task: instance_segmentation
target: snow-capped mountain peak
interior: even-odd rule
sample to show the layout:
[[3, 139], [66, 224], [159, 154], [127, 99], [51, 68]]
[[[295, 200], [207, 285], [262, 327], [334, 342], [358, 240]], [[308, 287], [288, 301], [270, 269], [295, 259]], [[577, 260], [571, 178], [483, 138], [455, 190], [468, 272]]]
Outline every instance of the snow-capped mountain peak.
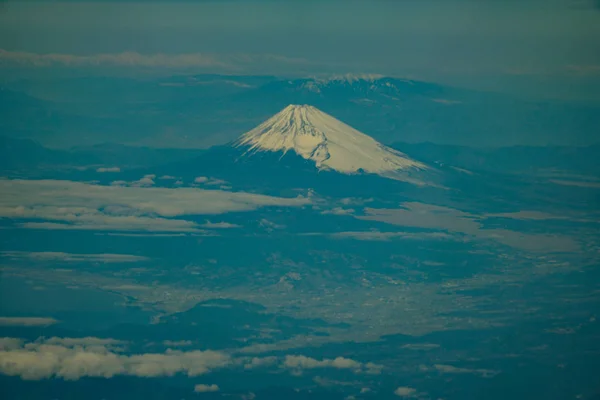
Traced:
[[331, 116], [309, 105], [290, 105], [257, 127], [245, 134], [237, 141], [236, 145], [249, 147], [247, 153], [268, 151], [277, 152], [281, 151], [285, 153], [291, 150], [306, 159], [314, 161], [319, 169], [328, 169], [347, 174], [353, 174], [361, 171], [390, 177], [394, 177], [395, 172], [412, 169], [427, 169], [425, 165], [409, 158], [402, 153], [382, 145], [371, 137], [360, 132]]

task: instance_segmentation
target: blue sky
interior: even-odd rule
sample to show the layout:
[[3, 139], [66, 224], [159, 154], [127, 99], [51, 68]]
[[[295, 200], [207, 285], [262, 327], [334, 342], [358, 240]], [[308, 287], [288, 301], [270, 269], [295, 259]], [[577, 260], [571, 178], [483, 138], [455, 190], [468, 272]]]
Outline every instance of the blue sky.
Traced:
[[[201, 70], [285, 74], [367, 72], [501, 89], [508, 85], [527, 90], [544, 89], [559, 94], [589, 97], [600, 90], [600, 8], [595, 0], [578, 0], [472, 1], [468, 0], [326, 1], [176, 1], [167, 3], [141, 0], [133, 2], [113, 1], [92, 2], [76, 1], [60, 2], [7, 1], [0, 9], [0, 50], [0, 61], [38, 63], [37, 56], [50, 53], [61, 54], [58, 64], [78, 65], [81, 56], [91, 57], [84, 62], [100, 65], [108, 62], [106, 56], [128, 52], [130, 56], [109, 61], [120, 65], [183, 67]], [[162, 58], [144, 59], [162, 53]]]

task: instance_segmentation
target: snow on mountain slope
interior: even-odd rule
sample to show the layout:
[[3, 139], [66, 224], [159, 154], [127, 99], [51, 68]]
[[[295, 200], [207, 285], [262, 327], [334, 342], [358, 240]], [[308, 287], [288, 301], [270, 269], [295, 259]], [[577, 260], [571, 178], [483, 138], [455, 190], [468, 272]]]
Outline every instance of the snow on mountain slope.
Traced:
[[249, 146], [247, 153], [270, 151], [275, 152], [281, 151], [285, 153], [291, 150], [306, 159], [314, 161], [319, 169], [328, 169], [347, 174], [357, 173], [362, 171], [392, 178], [402, 179], [394, 173], [399, 171], [427, 169], [427, 166], [409, 158], [402, 153], [381, 144], [372, 138], [360, 132], [327, 114], [309, 105], [290, 105], [257, 127], [245, 134], [236, 142], [236, 146]]

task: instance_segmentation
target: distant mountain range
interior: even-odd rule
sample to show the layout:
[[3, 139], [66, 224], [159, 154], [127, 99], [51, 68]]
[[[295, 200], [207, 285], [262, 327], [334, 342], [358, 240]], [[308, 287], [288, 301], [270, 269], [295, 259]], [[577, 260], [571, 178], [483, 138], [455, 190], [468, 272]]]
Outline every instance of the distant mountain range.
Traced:
[[88, 146], [106, 142], [153, 147], [203, 148], [225, 144], [251, 129], [290, 104], [306, 104], [311, 105], [385, 144], [396, 142], [420, 143], [425, 142], [465, 146], [502, 146], [522, 144], [584, 144], [600, 140], [593, 135], [600, 130], [600, 105], [526, 100], [498, 94], [459, 89], [435, 84], [377, 76], [345, 76], [326, 79], [309, 78], [288, 80], [273, 77], [200, 75], [162, 79], [82, 78], [10, 82], [0, 90], [0, 128], [5, 136], [34, 139], [52, 147]]
[[83, 168], [119, 167], [120, 169], [145, 168], [152, 166], [166, 164], [179, 160], [196, 157], [205, 151], [196, 149], [189, 150], [181, 149], [161, 149], [145, 147], [128, 146], [120, 144], [108, 143], [91, 146], [81, 146], [65, 150], [48, 148], [31, 139], [18, 139], [0, 136], [0, 169], [5, 173], [18, 172], [18, 173], [48, 170]]
[[[7, 177], [16, 174], [38, 174], [47, 170], [71, 170], [75, 168], [93, 170], [100, 168], [118, 168], [123, 171], [135, 169], [150, 169], [189, 163], [200, 158], [205, 161], [199, 169], [189, 171], [190, 174], [208, 173], [207, 168], [214, 169], [213, 173], [219, 173], [219, 162], [225, 162], [229, 164], [244, 163], [240, 158], [248, 148], [234, 149], [231, 145], [217, 146], [206, 150], [200, 149], [161, 149], [108, 143], [91, 146], [75, 147], [67, 150], [47, 148], [32, 139], [17, 139], [0, 136], [0, 172]], [[592, 176], [600, 174], [600, 145], [575, 147], [561, 146], [547, 146], [543, 147], [517, 146], [498, 148], [477, 148], [465, 146], [440, 145], [431, 143], [414, 143], [396, 142], [389, 146], [414, 160], [435, 167], [455, 167], [474, 172], [492, 172], [504, 174], [527, 174], [531, 175], [548, 174], [575, 174]], [[283, 153], [279, 151], [259, 154], [248, 158], [270, 160], [274, 169], [283, 168], [279, 162]], [[305, 169], [318, 171], [314, 160], [303, 160], [293, 152], [285, 158], [299, 158], [294, 163]]]

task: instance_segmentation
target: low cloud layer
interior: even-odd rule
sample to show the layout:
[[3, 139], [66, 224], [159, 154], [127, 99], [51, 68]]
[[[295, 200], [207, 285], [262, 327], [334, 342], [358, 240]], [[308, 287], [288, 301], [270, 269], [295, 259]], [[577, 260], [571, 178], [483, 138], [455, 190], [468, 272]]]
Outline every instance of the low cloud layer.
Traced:
[[285, 198], [239, 192], [234, 192], [193, 188], [178, 188], [174, 189], [147, 187], [103, 186], [71, 181], [51, 180], [10, 180], [2, 179], [0, 183], [0, 217], [18, 220], [47, 220], [43, 222], [33, 221], [23, 221], [21, 227], [37, 229], [73, 229], [129, 231], [178, 232], [203, 232], [195, 222], [176, 217], [191, 215], [209, 215], [248, 211], [267, 206], [298, 207], [309, 204], [310, 200], [302, 197]]

